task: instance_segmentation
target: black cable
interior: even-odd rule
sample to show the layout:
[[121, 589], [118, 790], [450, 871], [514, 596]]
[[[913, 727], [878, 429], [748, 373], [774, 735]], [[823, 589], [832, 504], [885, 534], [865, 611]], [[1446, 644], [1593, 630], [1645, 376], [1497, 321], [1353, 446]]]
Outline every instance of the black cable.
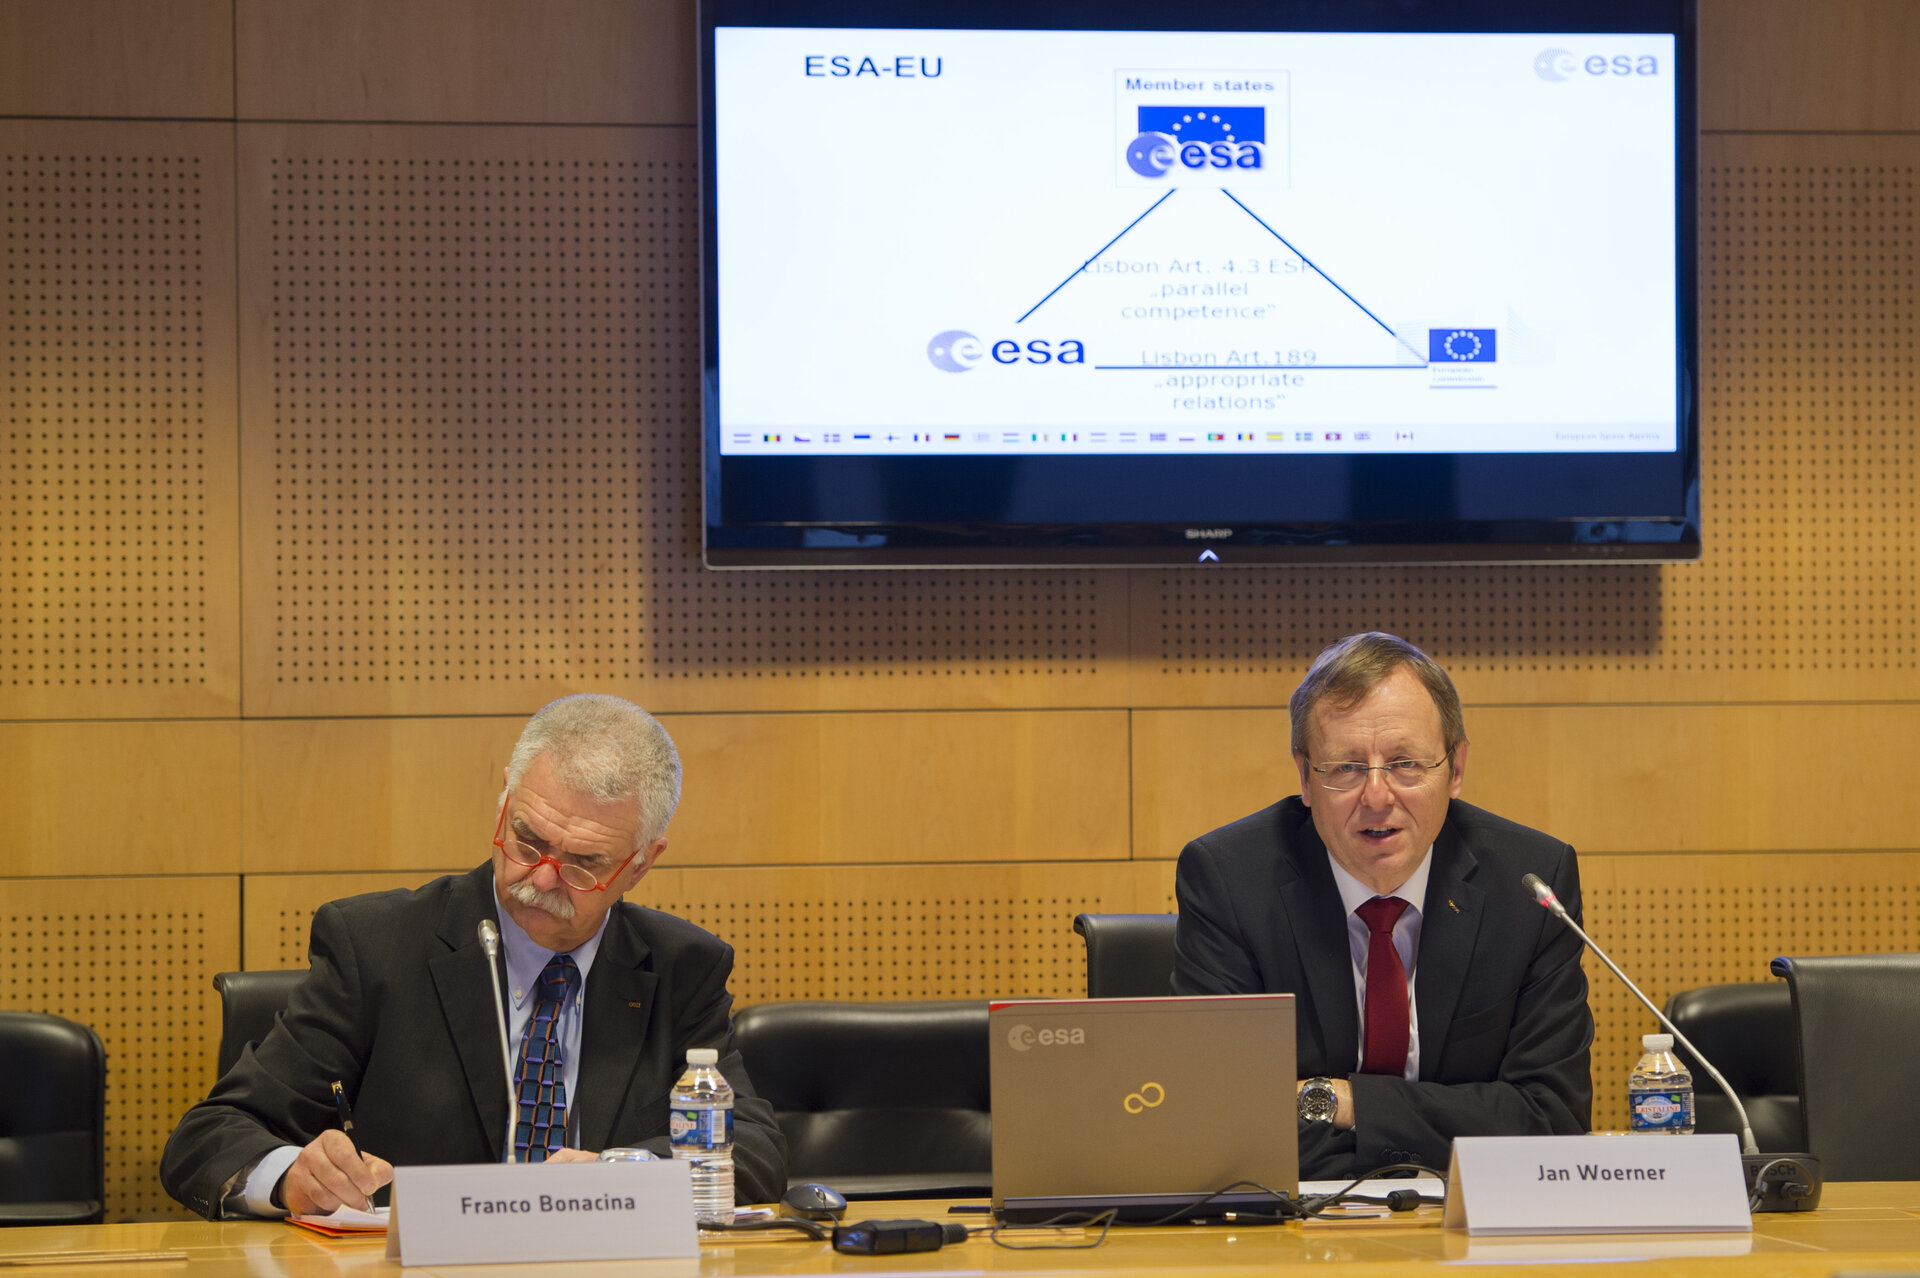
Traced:
[[1298, 1217], [1300, 1213], [1297, 1201], [1262, 1184], [1248, 1180], [1241, 1180], [1217, 1189], [1182, 1206], [1166, 1216], [1148, 1222], [1120, 1222], [1125, 1227], [1155, 1228], [1190, 1217], [1195, 1210], [1223, 1194], [1244, 1188], [1256, 1190], [1278, 1200], [1276, 1210], [1272, 1212], [1233, 1212], [1235, 1223], [1252, 1225], [1281, 1223]]
[[1812, 1191], [1811, 1182], [1814, 1178], [1809, 1173], [1805, 1165], [1798, 1160], [1789, 1156], [1779, 1156], [1764, 1164], [1753, 1176], [1749, 1205], [1750, 1213], [1758, 1211], [1766, 1196], [1768, 1175], [1776, 1169], [1783, 1166], [1798, 1172], [1804, 1181], [1788, 1181], [1781, 1184], [1779, 1191], [1784, 1198], [1800, 1198], [1808, 1196]]
[[1347, 1198], [1356, 1187], [1368, 1180], [1398, 1172], [1409, 1172], [1437, 1177], [1444, 1183], [1446, 1179], [1445, 1174], [1423, 1164], [1408, 1162], [1388, 1164], [1369, 1170], [1334, 1193], [1302, 1198], [1299, 1212], [1302, 1217], [1319, 1215]]
[[729, 1222], [700, 1221], [700, 1229], [725, 1232], [760, 1232], [791, 1229], [805, 1234], [815, 1241], [826, 1241], [830, 1236], [826, 1228], [814, 1221], [791, 1217], [777, 1217], [771, 1219]]
[[1371, 1206], [1383, 1206], [1395, 1211], [1406, 1211], [1421, 1205], [1444, 1205], [1444, 1198], [1421, 1194], [1412, 1190], [1395, 1190], [1384, 1196], [1377, 1196], [1348, 1193], [1341, 1200], [1341, 1205], [1352, 1204], [1363, 1204]]
[[[1116, 1208], [1098, 1213], [1070, 1212], [1029, 1224], [1009, 1225], [998, 1221], [985, 1232], [994, 1245], [1011, 1250], [1090, 1249], [1097, 1247], [1105, 1241], [1117, 1217]], [[1014, 1243], [1003, 1240], [1000, 1236], [1002, 1228], [1090, 1228], [1099, 1225], [1100, 1232], [1091, 1241]]]
[[[1279, 1200], [1275, 1212], [1232, 1212], [1235, 1225], [1266, 1225], [1315, 1216], [1350, 1198], [1359, 1198], [1350, 1192], [1365, 1181], [1399, 1172], [1429, 1175], [1445, 1181], [1446, 1175], [1421, 1163], [1390, 1163], [1370, 1170], [1333, 1193], [1293, 1199], [1257, 1182], [1242, 1180], [1223, 1186], [1184, 1204], [1162, 1217], [1143, 1222], [1119, 1221], [1116, 1209], [1097, 1213], [1066, 1213], [1041, 1221], [1011, 1227], [998, 1222], [986, 1232], [995, 1245], [1015, 1250], [1070, 1249], [1091, 1249], [1102, 1244], [1115, 1224], [1123, 1228], [1157, 1228], [1191, 1217], [1194, 1212], [1219, 1196], [1240, 1189], [1253, 1189]], [[1002, 1228], [1092, 1228], [1098, 1224], [1100, 1232], [1093, 1240], [1070, 1243], [1008, 1243], [999, 1237]], [[1444, 1198], [1416, 1195], [1418, 1203], [1444, 1203]], [[1385, 1205], [1385, 1199], [1358, 1199]], [[1413, 1191], [1395, 1191], [1396, 1196]]]

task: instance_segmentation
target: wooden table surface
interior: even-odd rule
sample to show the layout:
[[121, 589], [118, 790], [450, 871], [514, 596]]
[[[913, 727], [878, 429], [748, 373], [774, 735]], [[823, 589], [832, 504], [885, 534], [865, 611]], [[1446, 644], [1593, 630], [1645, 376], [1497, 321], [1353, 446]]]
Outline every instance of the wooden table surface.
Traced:
[[[1671, 1274], [1688, 1278], [1824, 1278], [1836, 1274], [1920, 1274], [1920, 1182], [1829, 1184], [1817, 1213], [1757, 1215], [1752, 1234], [1476, 1239], [1440, 1227], [1438, 1208], [1424, 1208], [1405, 1217], [1252, 1227], [1116, 1229], [1092, 1250], [1008, 1250], [980, 1235], [937, 1252], [883, 1257], [846, 1256], [796, 1235], [723, 1236], [704, 1241], [698, 1260], [577, 1263], [565, 1267], [570, 1275], [641, 1275], [645, 1278], [713, 1278], [852, 1273], [870, 1275], [1119, 1275], [1143, 1272], [1228, 1278], [1237, 1271], [1315, 1264], [1347, 1265], [1341, 1278], [1433, 1278], [1432, 1265], [1496, 1265], [1514, 1278], [1607, 1262], [1632, 1262], [1631, 1278]], [[0, 1230], [0, 1270], [62, 1278], [99, 1274], [192, 1274], [194, 1278], [323, 1278], [394, 1273], [491, 1275], [500, 1278], [551, 1271], [555, 1266], [499, 1265], [402, 1269], [384, 1257], [384, 1237], [329, 1239], [277, 1222], [184, 1221]], [[848, 1217], [960, 1219], [981, 1227], [983, 1216], [946, 1216], [946, 1203], [855, 1204]], [[85, 1262], [13, 1267], [23, 1258], [46, 1253], [98, 1253]], [[1083, 1235], [1024, 1230], [1007, 1233], [1017, 1241], [1078, 1241]], [[184, 1252], [185, 1259], [135, 1260], [132, 1253]]]

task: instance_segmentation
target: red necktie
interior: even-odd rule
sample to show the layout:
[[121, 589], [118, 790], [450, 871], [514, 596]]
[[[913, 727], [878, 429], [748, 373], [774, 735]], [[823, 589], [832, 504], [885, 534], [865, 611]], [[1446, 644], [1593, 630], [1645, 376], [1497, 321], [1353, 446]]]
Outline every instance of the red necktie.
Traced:
[[1403, 1075], [1407, 1064], [1410, 1030], [1406, 972], [1393, 942], [1393, 927], [1409, 903], [1397, 897], [1376, 897], [1360, 905], [1355, 912], [1371, 931], [1364, 988], [1365, 1044], [1360, 1073]]

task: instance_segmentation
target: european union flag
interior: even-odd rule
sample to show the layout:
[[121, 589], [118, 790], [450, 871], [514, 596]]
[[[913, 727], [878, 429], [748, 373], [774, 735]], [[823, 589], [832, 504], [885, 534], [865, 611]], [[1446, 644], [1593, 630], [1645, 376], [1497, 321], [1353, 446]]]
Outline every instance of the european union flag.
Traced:
[[1181, 143], [1223, 141], [1265, 143], [1265, 107], [1198, 107], [1139, 106], [1138, 111], [1138, 132], [1164, 134]]
[[1435, 328], [1429, 330], [1429, 362], [1435, 364], [1464, 363], [1468, 362], [1483, 363], [1494, 362], [1496, 357], [1496, 330], [1491, 328], [1478, 329], [1458, 328]]

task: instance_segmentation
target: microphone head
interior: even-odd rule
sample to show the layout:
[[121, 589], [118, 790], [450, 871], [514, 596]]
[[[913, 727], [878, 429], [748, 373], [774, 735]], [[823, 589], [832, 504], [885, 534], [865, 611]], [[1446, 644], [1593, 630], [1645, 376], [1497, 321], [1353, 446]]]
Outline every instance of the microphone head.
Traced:
[[1537, 903], [1546, 908], [1557, 912], [1559, 903], [1555, 894], [1549, 886], [1535, 874], [1529, 873], [1523, 877], [1523, 884], [1533, 896]]
[[477, 931], [480, 942], [489, 958], [496, 957], [499, 951], [500, 937], [496, 924], [490, 919], [483, 919], [479, 922]]

